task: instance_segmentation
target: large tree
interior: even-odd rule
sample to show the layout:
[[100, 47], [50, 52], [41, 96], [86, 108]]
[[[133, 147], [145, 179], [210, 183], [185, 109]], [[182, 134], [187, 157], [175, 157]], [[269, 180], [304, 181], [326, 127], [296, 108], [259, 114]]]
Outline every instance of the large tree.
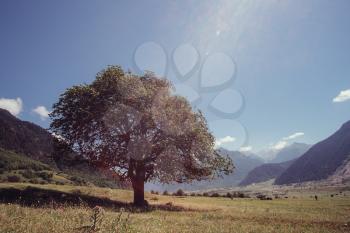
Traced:
[[204, 117], [200, 111], [193, 111], [186, 99], [172, 94], [172, 85], [165, 79], [161, 79], [150, 73], [140, 76], [124, 71], [118, 66], [110, 66], [97, 74], [96, 80], [89, 84], [74, 86], [66, 90], [60, 97], [58, 102], [53, 105], [53, 110], [50, 116], [52, 120], [50, 129], [73, 150], [95, 165], [116, 172], [121, 178], [130, 179], [134, 192], [134, 205], [144, 205], [144, 182], [154, 180], [163, 183], [179, 182], [180, 183], [213, 178], [232, 171], [232, 161], [226, 157], [220, 156], [214, 149], [214, 138], [209, 131]]

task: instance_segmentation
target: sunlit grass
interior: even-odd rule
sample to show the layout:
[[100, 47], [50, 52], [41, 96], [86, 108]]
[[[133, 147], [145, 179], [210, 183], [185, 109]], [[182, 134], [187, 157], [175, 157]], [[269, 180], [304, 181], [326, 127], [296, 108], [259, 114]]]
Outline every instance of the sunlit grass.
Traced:
[[[146, 199], [152, 204], [165, 204], [171, 202], [173, 205], [187, 207], [191, 209], [190, 211], [173, 211], [155, 210], [147, 212], [128, 212], [124, 211], [119, 222], [120, 210], [105, 208], [105, 214], [99, 228], [99, 232], [202, 232], [237, 232], [241, 233], [252, 232], [260, 233], [267, 232], [285, 233], [296, 232], [315, 232], [319, 233], [338, 232], [349, 232], [350, 226], [346, 226], [350, 220], [350, 200], [349, 196], [340, 195], [332, 198], [324, 196], [317, 201], [306, 195], [297, 198], [283, 199], [277, 199], [270, 201], [264, 201], [253, 199], [239, 199], [200, 197], [179, 197], [156, 195], [146, 193]], [[92, 209], [84, 206], [77, 207], [67, 206], [61, 206], [56, 208], [42, 207], [38, 208], [30, 207], [24, 207], [14, 204], [0, 204], [0, 232], [32, 233], [37, 232], [55, 232], [59, 233], [74, 232], [80, 232], [77, 228], [91, 224], [90, 217], [93, 213]], [[55, 189], [67, 192], [75, 192], [79, 189], [81, 193], [128, 202], [132, 201], [132, 191], [104, 188], [65, 186], [50, 185], [35, 185], [40, 188]], [[0, 188], [7, 187], [25, 188], [27, 184], [0, 184]], [[127, 219], [126, 229], [121, 227], [123, 220]]]

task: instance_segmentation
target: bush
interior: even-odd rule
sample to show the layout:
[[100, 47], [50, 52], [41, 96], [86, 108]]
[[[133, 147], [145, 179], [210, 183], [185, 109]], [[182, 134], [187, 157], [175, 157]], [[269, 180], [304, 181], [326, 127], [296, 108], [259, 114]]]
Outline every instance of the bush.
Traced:
[[185, 196], [185, 192], [181, 189], [179, 189], [172, 195], [179, 196]]
[[213, 193], [212, 192], [211, 197], [219, 197], [221, 196], [217, 193]]
[[267, 196], [263, 194], [258, 194], [256, 197], [261, 200], [272, 200], [272, 198]]
[[229, 198], [233, 198], [233, 195], [229, 192], [227, 192], [226, 197]]
[[238, 193], [238, 198], [245, 198], [245, 197], [244, 193]]
[[53, 175], [52, 173], [44, 172], [40, 172], [36, 174], [38, 175], [38, 176], [47, 181], [50, 181], [52, 179]]
[[204, 197], [208, 197], [210, 195], [206, 192], [204, 192], [203, 195]]
[[8, 182], [20, 182], [21, 180], [22, 179], [18, 176], [14, 175], [10, 176], [8, 176], [7, 179]]
[[167, 190], [166, 189], [163, 193], [163, 195], [168, 196], [169, 194]]
[[195, 193], [191, 193], [191, 194], [189, 195], [193, 197], [197, 195]]
[[249, 197], [244, 194], [245, 193], [239, 192], [234, 192], [232, 195], [232, 197], [237, 198], [242, 198]]
[[45, 185], [43, 184], [48, 184], [48, 182], [44, 180], [43, 180], [39, 182], [40, 184]]
[[69, 179], [72, 181], [77, 185], [85, 185], [86, 183], [86, 181], [82, 178], [75, 176], [73, 176]]
[[39, 184], [40, 182], [38, 179], [34, 178], [35, 179], [30, 179], [29, 182], [35, 184]]
[[22, 176], [28, 179], [32, 179], [37, 177], [37, 175], [33, 170], [29, 169], [27, 170], [25, 170], [21, 172]]
[[157, 191], [151, 190], [151, 194], [159, 195], [158, 194], [160, 193]]

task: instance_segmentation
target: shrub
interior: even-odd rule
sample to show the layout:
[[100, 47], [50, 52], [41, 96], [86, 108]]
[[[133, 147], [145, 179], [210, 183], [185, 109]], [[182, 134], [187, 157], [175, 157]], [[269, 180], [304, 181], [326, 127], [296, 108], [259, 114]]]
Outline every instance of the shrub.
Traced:
[[21, 172], [22, 176], [28, 179], [32, 179], [37, 177], [37, 175], [33, 170], [29, 169], [25, 170]]
[[77, 185], [85, 185], [86, 183], [86, 181], [82, 178], [75, 176], [73, 176], [69, 179], [72, 181]]
[[47, 181], [50, 181], [52, 179], [53, 175], [52, 173], [44, 172], [38, 172], [37, 175], [43, 179]]
[[191, 193], [191, 194], [189, 195], [193, 197], [197, 195], [195, 193]]
[[238, 193], [238, 198], [245, 198], [245, 197], [244, 193]]
[[185, 192], [181, 189], [179, 189], [173, 194], [176, 196], [185, 196]]
[[8, 182], [20, 182], [21, 180], [21, 178], [20, 177], [16, 175], [11, 175], [13, 176], [8, 176], [7, 179]]
[[256, 197], [261, 200], [272, 200], [272, 198], [270, 197], [265, 196], [267, 195], [262, 194], [258, 194]]
[[159, 195], [158, 194], [160, 193], [157, 191], [151, 190], [151, 194]]
[[40, 184], [48, 184], [48, 182], [44, 180], [40, 181]]
[[221, 196], [217, 193], [213, 193], [212, 192], [211, 197], [219, 197]]
[[233, 195], [229, 192], [227, 192], [226, 197], [229, 198], [233, 198]]
[[168, 196], [169, 194], [167, 190], [166, 189], [163, 193], [163, 195]]
[[29, 182], [34, 184], [38, 184], [41, 182], [36, 178], [32, 179], [30, 179]]
[[203, 195], [204, 197], [208, 197], [210, 195], [206, 192], [204, 192]]

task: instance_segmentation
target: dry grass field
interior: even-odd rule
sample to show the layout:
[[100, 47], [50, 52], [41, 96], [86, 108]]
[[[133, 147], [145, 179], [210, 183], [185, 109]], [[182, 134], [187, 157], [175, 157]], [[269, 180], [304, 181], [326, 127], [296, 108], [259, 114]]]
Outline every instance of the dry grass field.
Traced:
[[[55, 232], [59, 233], [78, 232], [157, 232], [161, 233], [168, 232], [213, 232], [262, 233], [267, 232], [286, 233], [315, 232], [313, 233], [350, 232], [350, 194], [348, 190], [332, 197], [327, 193], [320, 194], [317, 201], [308, 194], [293, 197], [270, 200], [260, 200], [253, 198], [197, 197], [178, 197], [158, 195], [147, 193], [146, 198], [152, 207], [146, 210], [134, 209], [125, 203], [132, 202], [132, 191], [105, 188], [47, 185], [30, 185], [44, 193], [54, 191], [65, 197], [72, 195], [79, 196], [81, 203], [77, 205], [51, 202], [43, 203], [38, 198], [38, 204], [8, 203], [4, 202], [6, 192], [1, 194], [2, 204], [0, 204], [0, 233], [40, 233]], [[28, 184], [9, 184], [0, 184], [0, 190], [25, 190]], [[100, 208], [93, 208], [94, 203], [90, 203], [88, 197], [93, 197], [97, 200], [103, 200]]]

